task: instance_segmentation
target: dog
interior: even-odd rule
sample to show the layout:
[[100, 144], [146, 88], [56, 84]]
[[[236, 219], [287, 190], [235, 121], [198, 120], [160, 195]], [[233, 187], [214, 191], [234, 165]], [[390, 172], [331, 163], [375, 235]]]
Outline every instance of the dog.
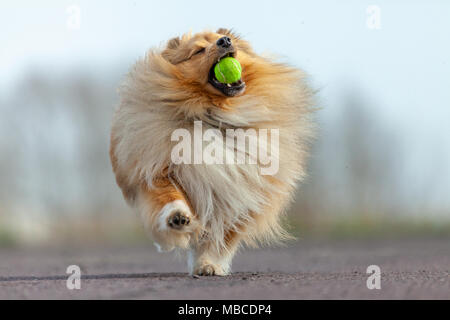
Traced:
[[[193, 275], [226, 275], [230, 273], [232, 257], [241, 245], [253, 246], [283, 242], [290, 237], [279, 222], [292, 199], [296, 186], [305, 176], [310, 142], [314, 136], [314, 123], [312, 116], [314, 95], [307, 83], [307, 76], [299, 69], [255, 53], [249, 43], [232, 30], [221, 28], [215, 32], [207, 31], [194, 34], [190, 33], [171, 39], [161, 47], [152, 49], [134, 65], [119, 89], [120, 104], [113, 117], [110, 144], [110, 157], [117, 182], [128, 204], [137, 209], [150, 236], [161, 251], [168, 251], [175, 248], [187, 250], [189, 272]], [[200, 123], [202, 130], [210, 129], [226, 138], [231, 130], [265, 130], [269, 141], [264, 145], [267, 150], [276, 145], [273, 155], [280, 164], [271, 174], [262, 174], [261, 170], [268, 164], [258, 160], [228, 164], [188, 163], [174, 161], [173, 152], [176, 142], [174, 131], [181, 128], [192, 135]], [[241, 79], [231, 84], [221, 83], [215, 77], [213, 70], [219, 60], [230, 56], [238, 60], [242, 69]], [[217, 150], [251, 157], [250, 151], [220, 144]], [[206, 147], [201, 145], [200, 152]]]

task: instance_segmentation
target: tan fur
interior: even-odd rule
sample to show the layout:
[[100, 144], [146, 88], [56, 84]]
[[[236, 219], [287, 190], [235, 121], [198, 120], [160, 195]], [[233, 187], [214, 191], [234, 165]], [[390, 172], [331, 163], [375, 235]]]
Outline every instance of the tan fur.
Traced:
[[[190, 249], [190, 272], [198, 274], [227, 274], [230, 270], [231, 259], [241, 242], [254, 246], [259, 242], [269, 243], [287, 238], [280, 224], [280, 217], [289, 203], [297, 182], [305, 176], [305, 162], [313, 130], [310, 115], [313, 95], [305, 83], [305, 76], [300, 70], [255, 54], [248, 43], [228, 30], [221, 29], [216, 32], [204, 32], [193, 35], [189, 34], [170, 40], [164, 49], [153, 49], [135, 64], [120, 90], [121, 104], [114, 116], [112, 127], [110, 155], [117, 182], [128, 202], [139, 210], [147, 228], [153, 237], [164, 249], [178, 247]], [[184, 128], [192, 132], [194, 120], [203, 120], [204, 130], [213, 120], [219, 127], [279, 129], [279, 170], [274, 176], [262, 176], [259, 171], [260, 164], [218, 165], [176, 165], [171, 162], [170, 155], [174, 143], [169, 139], [176, 128]], [[242, 78], [246, 85], [246, 91], [241, 95], [229, 98], [225, 96], [208, 83], [208, 74], [211, 67], [218, 59], [216, 41], [224, 35], [229, 35], [237, 51], [236, 57], [242, 65]], [[180, 209], [192, 218], [192, 223], [181, 230], [167, 230], [160, 232], [155, 226], [162, 207], [176, 199], [184, 202], [177, 202], [179, 206], [186, 202], [186, 209]], [[194, 54], [201, 48], [207, 48], [202, 54]]]

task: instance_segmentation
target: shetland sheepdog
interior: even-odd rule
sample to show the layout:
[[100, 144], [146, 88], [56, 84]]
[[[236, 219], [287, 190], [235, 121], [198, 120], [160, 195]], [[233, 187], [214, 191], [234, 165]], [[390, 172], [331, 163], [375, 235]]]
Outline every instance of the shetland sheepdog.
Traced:
[[[313, 93], [308, 86], [305, 74], [299, 69], [255, 53], [249, 43], [231, 30], [220, 29], [215, 32], [207, 31], [194, 34], [189, 33], [172, 39], [159, 48], [152, 49], [134, 65], [119, 89], [121, 100], [112, 122], [110, 156], [117, 182], [127, 202], [137, 209], [147, 230], [160, 250], [183, 249], [187, 251], [189, 273], [196, 275], [225, 275], [231, 272], [231, 259], [242, 244], [253, 246], [263, 243], [277, 243], [289, 237], [280, 224], [280, 219], [292, 199], [297, 183], [303, 179], [310, 142], [314, 134], [314, 124], [311, 117], [313, 108]], [[230, 56], [238, 60], [242, 68], [241, 79], [232, 83], [221, 83], [215, 78], [214, 67], [222, 58]], [[210, 133], [199, 147], [193, 145], [191, 150], [183, 149], [180, 153], [180, 135], [173, 134], [181, 129], [195, 139], [209, 129]], [[195, 161], [190, 160], [207, 149], [214, 150], [215, 156], [221, 154], [235, 161]], [[271, 164], [259, 157], [263, 153], [270, 153], [271, 159], [277, 162], [276, 170], [262, 171]], [[252, 138], [252, 133], [264, 132], [266, 139]], [[239, 138], [236, 132], [244, 133], [244, 144], [235, 143]], [[250, 148], [250, 142], [260, 142], [256, 148]], [[224, 143], [218, 136], [231, 143]], [[188, 140], [182, 142], [189, 146]]]

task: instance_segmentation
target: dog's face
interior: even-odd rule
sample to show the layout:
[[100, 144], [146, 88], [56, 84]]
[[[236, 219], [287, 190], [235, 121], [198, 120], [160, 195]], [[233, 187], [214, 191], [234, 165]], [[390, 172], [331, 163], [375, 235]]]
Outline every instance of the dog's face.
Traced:
[[[162, 53], [164, 58], [176, 67], [179, 76], [184, 82], [198, 85], [207, 92], [214, 95], [222, 95], [226, 97], [232, 97], [240, 95], [244, 93], [246, 87], [245, 78], [245, 66], [254, 54], [249, 44], [230, 31], [225, 29], [220, 29], [215, 32], [204, 32], [193, 35], [185, 35], [180, 38], [171, 39]], [[231, 84], [220, 83], [216, 78], [214, 74], [214, 68], [216, 63], [227, 56], [231, 56], [237, 59], [241, 63], [243, 70], [241, 79]]]

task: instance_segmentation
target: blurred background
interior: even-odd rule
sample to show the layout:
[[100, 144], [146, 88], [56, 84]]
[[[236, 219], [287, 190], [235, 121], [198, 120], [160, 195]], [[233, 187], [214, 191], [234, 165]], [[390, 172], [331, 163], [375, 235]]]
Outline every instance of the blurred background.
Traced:
[[258, 53], [276, 53], [280, 60], [304, 69], [310, 76], [311, 85], [317, 90], [319, 134], [310, 159], [310, 175], [301, 188], [288, 216], [294, 233], [301, 238], [436, 236], [450, 236], [450, 3], [446, 1], [276, 1], [109, 1], [18, 1], [3, 1], [0, 5], [0, 188], [0, 246], [25, 246], [93, 243], [97, 244], [147, 241], [138, 218], [126, 205], [114, 179], [108, 157], [110, 120], [118, 102], [117, 87], [130, 66], [150, 48], [184, 32], [223, 27], [233, 28], [252, 43]]

